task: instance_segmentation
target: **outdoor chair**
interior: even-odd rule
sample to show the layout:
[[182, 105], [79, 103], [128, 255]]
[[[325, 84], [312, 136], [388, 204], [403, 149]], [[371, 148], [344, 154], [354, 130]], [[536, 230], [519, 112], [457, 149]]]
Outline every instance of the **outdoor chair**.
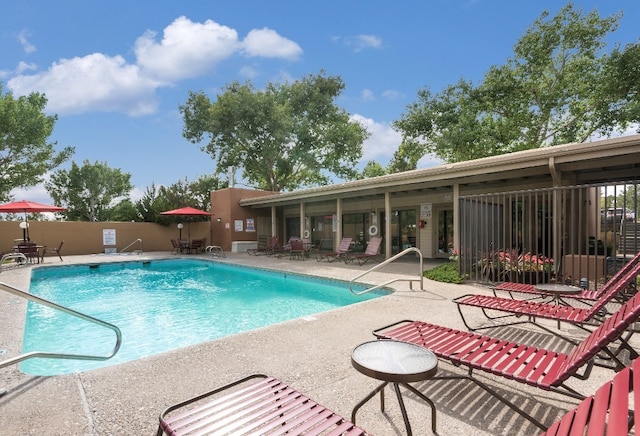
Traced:
[[44, 262], [44, 257], [47, 255], [57, 255], [60, 259], [60, 261], [64, 261], [61, 255], [61, 251], [63, 244], [64, 246], [64, 241], [65, 240], [61, 241], [58, 247], [50, 247], [44, 246], [43, 249], [41, 257], [41, 261]]
[[175, 239], [171, 239], [172, 249], [172, 254], [177, 254], [181, 252], [182, 251], [181, 248], [179, 241]]
[[375, 260], [379, 253], [382, 240], [382, 236], [373, 236], [369, 241], [366, 248], [364, 253], [356, 253], [350, 254], [344, 257], [345, 263], [349, 263], [355, 260], [357, 261], [359, 265], [362, 265], [370, 260]]
[[274, 236], [269, 238], [263, 246], [260, 245], [260, 241], [258, 248], [254, 249], [247, 249], [247, 253], [251, 255], [259, 255], [272, 253], [276, 248], [278, 244], [278, 237]]
[[346, 256], [349, 250], [352, 240], [351, 236], [342, 238], [338, 247], [335, 252], [318, 252], [316, 255], [316, 260], [319, 262], [325, 258], [328, 262], [331, 262], [342, 259]]
[[[464, 325], [470, 330], [474, 331], [491, 327], [496, 327], [496, 325], [472, 328], [468, 323], [463, 313], [462, 306], [470, 306], [480, 308], [487, 318], [493, 320], [514, 316], [518, 318], [524, 317], [526, 319], [518, 319], [500, 325], [512, 325], [526, 323], [533, 323], [547, 331], [558, 335], [534, 321], [538, 318], [566, 322], [579, 327], [586, 323], [597, 324], [607, 313], [606, 305], [624, 292], [628, 285], [635, 282], [637, 277], [640, 273], [640, 252], [613, 276], [602, 288], [603, 293], [597, 301], [590, 307], [577, 307], [565, 304], [555, 304], [530, 300], [521, 300], [476, 294], [469, 294], [461, 296], [452, 300], [456, 304]], [[508, 315], [490, 316], [486, 310], [491, 310], [506, 313]]]
[[290, 245], [290, 251], [289, 249], [290, 260], [297, 259], [305, 260], [306, 254], [303, 241], [300, 239], [292, 239]]
[[279, 258], [285, 255], [289, 255], [291, 250], [292, 245], [292, 241], [297, 240], [301, 241], [300, 237], [295, 236], [291, 236], [285, 245], [281, 247], [275, 247], [271, 254], [269, 254]]
[[157, 435], [224, 434], [298, 434], [367, 435], [365, 431], [349, 421], [319, 404], [277, 379], [266, 375], [256, 374], [244, 378], [169, 407], [160, 414]]
[[632, 364], [617, 374], [612, 380], [607, 382], [596, 391], [594, 395], [587, 397], [575, 408], [566, 413], [562, 418], [553, 424], [540, 436], [589, 435], [625, 435], [632, 434], [632, 430], [640, 420], [640, 367], [640, 359], [635, 359]]
[[[619, 338], [640, 316], [640, 294], [636, 294], [607, 319], [567, 354], [466, 331], [461, 331], [420, 321], [403, 320], [376, 330], [372, 333], [380, 339], [392, 339], [412, 343], [427, 348], [439, 358], [450, 361], [454, 366], [464, 366], [468, 370], [466, 375], [437, 376], [432, 379], [466, 379], [473, 382], [513, 410], [544, 430], [546, 428], [534, 418], [500, 395], [488, 385], [474, 376], [473, 370], [479, 370], [545, 390], [556, 392], [575, 398], [584, 399], [583, 395], [565, 384], [569, 378], [587, 379], [594, 364], [594, 357], [600, 353], [605, 353], [613, 359], [618, 360], [606, 347]], [[582, 374], [577, 372], [584, 367]]]

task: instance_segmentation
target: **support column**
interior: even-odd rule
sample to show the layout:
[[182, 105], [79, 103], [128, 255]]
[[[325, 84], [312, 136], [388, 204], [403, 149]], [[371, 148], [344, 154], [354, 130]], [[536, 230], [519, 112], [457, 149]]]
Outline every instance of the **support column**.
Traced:
[[305, 238], [305, 231], [309, 231], [306, 218], [306, 214], [305, 209], [306, 211], [305, 203], [301, 201], [300, 206], [300, 211], [299, 209], [300, 217], [300, 238]]
[[342, 214], [342, 199], [338, 198], [336, 201], [336, 219], [333, 224], [336, 231], [334, 235], [334, 250], [336, 250], [339, 245], [342, 238], [342, 228], [341, 224]]
[[391, 257], [392, 246], [391, 223], [391, 212], [392, 214], [391, 205], [391, 196], [389, 192], [385, 192], [384, 203], [385, 211], [384, 215], [385, 237], [385, 260]]
[[[271, 237], [276, 236], [278, 235], [277, 228], [277, 211], [276, 206], [271, 206]], [[282, 240], [278, 242], [282, 243]]]
[[460, 250], [460, 212], [459, 204], [460, 188], [459, 183], [454, 183], [452, 188], [453, 192], [453, 247], [459, 254]]

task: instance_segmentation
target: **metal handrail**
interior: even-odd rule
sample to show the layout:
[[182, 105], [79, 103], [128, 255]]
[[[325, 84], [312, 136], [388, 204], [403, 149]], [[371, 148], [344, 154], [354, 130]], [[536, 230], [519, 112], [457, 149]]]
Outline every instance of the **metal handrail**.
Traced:
[[386, 286], [397, 281], [409, 281], [410, 285], [410, 289], [413, 289], [412, 285], [413, 279], [399, 278], [392, 279], [383, 283], [359, 292], [353, 291], [352, 287], [354, 282], [360, 278], [384, 266], [409, 253], [414, 252], [418, 253], [420, 258], [419, 269], [419, 274], [420, 290], [424, 290], [423, 261], [423, 256], [420, 250], [415, 247], [410, 247], [364, 272], [352, 279], [349, 283], [349, 289], [352, 294], [356, 295], [360, 295]]
[[58, 304], [37, 296], [33, 295], [2, 282], [0, 282], [0, 289], [4, 290], [12, 294], [61, 311], [89, 322], [100, 325], [113, 330], [116, 336], [116, 342], [114, 347], [110, 354], [103, 356], [59, 353], [32, 351], [0, 362], [0, 368], [15, 364], [28, 359], [37, 357], [44, 358], [90, 360], [100, 361], [109, 359], [117, 353], [121, 345], [122, 339], [122, 335], [120, 330], [117, 326]]
[[129, 244], [119, 252], [122, 253], [135, 244], [135, 243], [140, 242], [140, 247], [139, 252], [142, 253], [143, 242], [141, 238], [138, 238]]

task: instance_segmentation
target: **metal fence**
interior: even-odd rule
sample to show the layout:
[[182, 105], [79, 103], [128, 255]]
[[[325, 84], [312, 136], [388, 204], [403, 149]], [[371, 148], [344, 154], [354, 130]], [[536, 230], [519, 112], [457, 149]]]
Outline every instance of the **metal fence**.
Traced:
[[640, 250], [640, 226], [637, 213], [639, 209], [640, 181], [631, 181], [464, 196], [460, 197], [460, 244], [459, 261], [461, 275], [471, 280], [485, 283], [506, 281], [524, 283], [558, 282], [595, 290], [622, 265]]

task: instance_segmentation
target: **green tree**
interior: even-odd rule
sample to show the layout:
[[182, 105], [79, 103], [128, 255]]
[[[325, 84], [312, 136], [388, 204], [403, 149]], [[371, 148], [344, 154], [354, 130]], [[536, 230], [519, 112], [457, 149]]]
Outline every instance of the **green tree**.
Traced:
[[375, 177], [382, 176], [387, 174], [387, 170], [378, 162], [374, 160], [369, 160], [366, 164], [361, 173], [359, 177], [361, 179]]
[[110, 168], [106, 163], [96, 162], [92, 164], [86, 159], [81, 168], [73, 161], [70, 171], [60, 170], [53, 173], [49, 181], [45, 183], [45, 187], [55, 202], [67, 208], [66, 218], [71, 221], [104, 221], [110, 218], [110, 211], [119, 200], [128, 198], [132, 187], [130, 180], [131, 175], [120, 170]]
[[59, 152], [54, 151], [55, 142], [48, 144], [47, 139], [52, 133], [57, 117], [44, 115], [44, 111], [47, 101], [45, 95], [34, 93], [16, 98], [10, 93], [4, 93], [0, 82], [0, 201], [7, 201], [11, 190], [15, 188], [33, 186], [42, 182], [44, 175], [70, 158], [74, 152], [73, 147], [67, 147]]
[[[146, 222], [155, 222], [163, 224], [167, 224], [175, 221], [174, 217], [162, 216], [161, 212], [188, 206], [204, 210], [210, 210], [210, 192], [227, 187], [227, 181], [221, 181], [215, 176], [207, 176], [200, 176], [195, 182], [189, 182], [186, 178], [175, 183], [167, 187], [163, 186], [158, 187], [154, 184], [149, 188], [145, 192], [140, 200], [136, 202], [135, 207], [142, 220]], [[192, 217], [196, 220], [208, 219], [208, 217]], [[184, 217], [180, 217], [180, 220], [188, 220]]]
[[399, 153], [397, 158], [409, 166], [415, 161], [415, 154], [433, 153], [447, 162], [456, 162], [546, 146], [572, 142], [584, 142], [594, 135], [601, 136], [623, 131], [631, 124], [640, 121], [640, 45], [633, 43], [622, 48], [615, 46], [610, 53], [604, 53], [606, 36], [616, 30], [622, 14], [601, 18], [596, 11], [584, 14], [569, 3], [552, 18], [547, 11], [542, 14], [515, 45], [513, 57], [504, 65], [491, 67], [480, 85], [474, 86], [471, 82], [462, 80], [434, 95], [427, 87], [418, 92], [418, 100], [407, 107], [407, 112], [392, 125], [403, 133], [404, 143], [412, 145]]
[[362, 145], [368, 134], [365, 128], [357, 122], [350, 121], [348, 113], [334, 105], [334, 101], [345, 87], [340, 77], [328, 77], [322, 73], [291, 83], [277, 84], [269, 83], [264, 90], [256, 90], [251, 83], [243, 84], [234, 82], [226, 86], [214, 103], [203, 93], [190, 93], [186, 103], [180, 107], [184, 120], [183, 137], [194, 143], [200, 143], [206, 135], [208, 142], [202, 149], [217, 161], [217, 173], [222, 173], [231, 168], [241, 168], [243, 178], [250, 184], [258, 188], [274, 191], [292, 190], [300, 187], [330, 183], [329, 172], [347, 180], [357, 177], [355, 166], [362, 154]]

